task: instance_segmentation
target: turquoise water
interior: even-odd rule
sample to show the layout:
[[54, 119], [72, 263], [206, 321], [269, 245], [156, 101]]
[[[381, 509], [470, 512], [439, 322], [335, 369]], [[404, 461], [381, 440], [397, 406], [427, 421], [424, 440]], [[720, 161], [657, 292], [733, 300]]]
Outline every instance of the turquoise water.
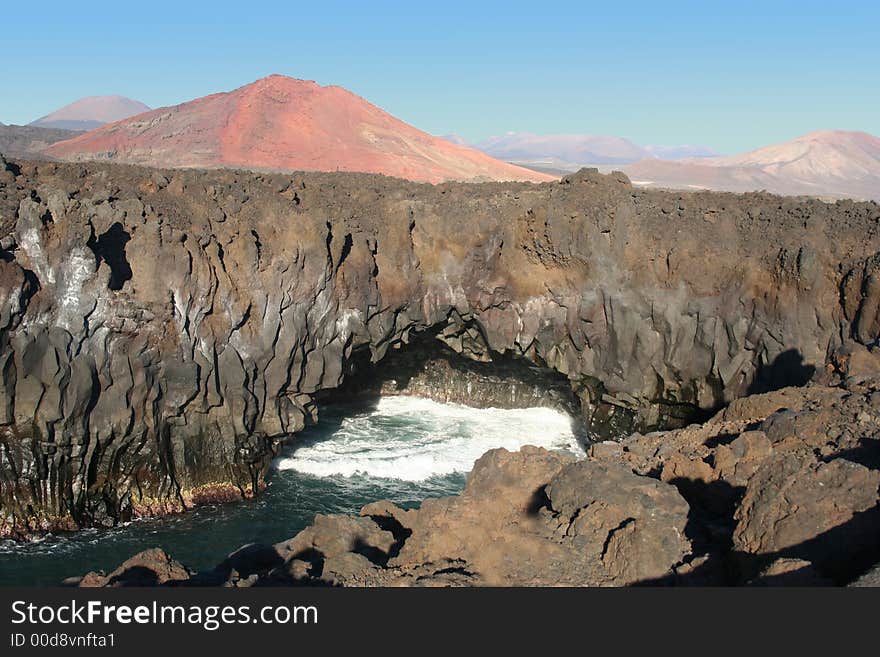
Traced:
[[0, 542], [0, 585], [57, 585], [65, 578], [93, 570], [110, 571], [136, 552], [152, 547], [161, 547], [179, 561], [195, 570], [212, 568], [237, 547], [247, 543], [274, 543], [291, 537], [312, 522], [317, 513], [356, 513], [365, 503], [387, 498], [402, 506], [417, 506], [423, 499], [460, 493], [474, 460], [490, 448], [503, 446], [514, 450], [527, 443], [579, 452], [568, 417], [549, 409], [483, 410], [407, 397], [387, 397], [369, 409], [340, 406], [324, 409], [320, 423], [297, 436], [296, 444], [286, 449], [275, 463], [267, 479], [267, 491], [255, 499], [230, 504], [200, 507], [189, 513], [157, 519], [138, 520], [113, 529], [91, 529], [64, 535], [48, 536], [32, 543]]

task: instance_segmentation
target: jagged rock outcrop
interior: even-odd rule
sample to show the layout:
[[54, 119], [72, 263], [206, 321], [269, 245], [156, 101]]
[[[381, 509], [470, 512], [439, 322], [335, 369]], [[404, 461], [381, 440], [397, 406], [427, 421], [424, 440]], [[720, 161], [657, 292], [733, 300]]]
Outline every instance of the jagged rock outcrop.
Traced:
[[639, 474], [654, 476], [677, 487], [692, 508], [689, 535], [706, 560], [698, 574], [742, 581], [794, 577], [811, 581], [816, 576], [841, 584], [880, 559], [880, 367], [871, 378], [849, 377], [841, 388], [812, 385], [805, 388], [788, 388], [737, 400], [706, 423], [674, 431], [644, 435], [636, 433], [615, 444], [595, 444], [590, 450], [591, 457], [604, 461], [623, 462]]
[[159, 548], [151, 548], [134, 555], [109, 574], [90, 572], [80, 578], [72, 578], [67, 583], [86, 588], [109, 587], [113, 588], [173, 585], [190, 581], [193, 573], [172, 558]]
[[0, 173], [0, 494], [2, 535], [23, 535], [44, 529], [99, 524], [255, 493], [277, 445], [315, 416], [315, 393], [339, 386], [354, 354], [368, 350], [373, 363], [428, 330], [463, 357], [486, 362], [498, 354], [523, 359], [566, 376], [586, 421], [599, 437], [679, 425], [751, 392], [835, 376], [844, 359], [868, 360], [878, 296], [871, 263], [880, 251], [880, 207], [872, 203], [825, 203], [763, 195], [651, 192], [634, 189], [624, 176], [585, 171], [551, 184], [422, 185], [365, 174], [263, 175], [231, 171], [163, 171], [111, 165], [6, 163]]
[[[321, 515], [297, 536], [276, 545], [250, 545], [237, 551], [215, 569], [190, 576], [184, 584], [236, 586], [307, 585], [357, 586], [742, 585], [752, 586], [877, 584], [880, 538], [880, 370], [870, 380], [848, 380], [842, 387], [787, 388], [737, 401], [702, 425], [644, 435], [636, 433], [618, 443], [595, 443], [585, 459], [528, 446], [513, 454], [503, 449], [489, 451], [477, 461], [460, 496], [426, 500], [419, 509], [404, 509], [384, 500], [365, 505], [359, 516]], [[83, 583], [101, 582], [93, 573]]]
[[[360, 516], [318, 515], [313, 524], [291, 539], [273, 546], [246, 546], [214, 570], [187, 578], [188, 584], [237, 586], [274, 585], [393, 586], [502, 585], [512, 586], [557, 585], [623, 585], [665, 576], [691, 551], [685, 532], [689, 507], [672, 485], [635, 474], [625, 466], [584, 460], [530, 446], [513, 453], [503, 449], [489, 451], [476, 462], [461, 496], [426, 500], [419, 510], [405, 510], [387, 501], [364, 506]], [[92, 572], [78, 584], [82, 586], [133, 580], [124, 576], [126, 567], [139, 567], [145, 559], [142, 553], [106, 577]], [[149, 556], [165, 569], [170, 557]], [[238, 558], [244, 550], [250, 558]]]
[[[817, 536], [852, 522], [866, 513], [874, 513], [880, 499], [880, 472], [844, 459], [822, 462], [812, 456], [788, 453], [769, 458], [750, 480], [736, 514], [737, 526], [733, 537], [735, 548], [743, 552], [759, 554], [784, 552], [788, 548], [802, 545]], [[839, 547], [829, 541], [829, 545], [803, 548], [812, 563], [820, 563], [833, 568]], [[864, 538], [854, 529], [848, 539], [856, 542], [878, 539], [876, 528], [872, 525]]]

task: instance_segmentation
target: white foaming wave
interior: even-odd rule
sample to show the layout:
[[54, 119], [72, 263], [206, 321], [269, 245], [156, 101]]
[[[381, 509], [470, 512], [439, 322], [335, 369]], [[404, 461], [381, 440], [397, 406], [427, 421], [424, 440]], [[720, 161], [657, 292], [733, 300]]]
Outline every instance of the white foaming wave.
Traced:
[[280, 470], [292, 470], [316, 476], [348, 476], [359, 475], [409, 481], [422, 481], [435, 477], [470, 471], [475, 461], [488, 450], [502, 447], [514, 452], [527, 444], [584, 455], [572, 431], [571, 418], [562, 412], [546, 408], [504, 409], [476, 409], [462, 405], [406, 396], [388, 396], [380, 399], [375, 410], [346, 417], [332, 435], [321, 441], [293, 447], [292, 452], [276, 461], [275, 467]]

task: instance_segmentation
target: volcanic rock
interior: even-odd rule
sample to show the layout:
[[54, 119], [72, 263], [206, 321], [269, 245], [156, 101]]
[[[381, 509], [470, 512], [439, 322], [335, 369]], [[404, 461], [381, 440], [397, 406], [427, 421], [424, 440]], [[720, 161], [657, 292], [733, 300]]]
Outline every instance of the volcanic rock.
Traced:
[[143, 551], [133, 556], [107, 575], [100, 573], [92, 572], [85, 575], [77, 584], [81, 587], [115, 587], [171, 585], [179, 585], [189, 580], [191, 575], [189, 571], [159, 548], [152, 548]]
[[320, 559], [328, 559], [347, 552], [358, 551], [368, 554], [375, 559], [387, 561], [388, 555], [396, 541], [392, 533], [381, 529], [372, 521], [366, 518], [318, 514], [312, 525], [289, 541], [276, 545], [276, 550], [285, 561], [293, 559], [310, 560], [313, 555], [320, 554]]
[[0, 151], [8, 157], [25, 158], [44, 160], [55, 159], [43, 153], [44, 149], [54, 143], [68, 139], [77, 135], [76, 131], [29, 126], [7, 125], [0, 125]]
[[[366, 506], [361, 513], [368, 525], [392, 527], [399, 545], [351, 539], [368, 535], [364, 524], [354, 533], [344, 525], [337, 538], [329, 538], [326, 552], [313, 540], [314, 532], [325, 532], [330, 520], [319, 516], [315, 526], [305, 530], [291, 542], [321, 552], [326, 560], [323, 572], [311, 575], [328, 583], [355, 585], [620, 585], [668, 575], [690, 550], [684, 531], [689, 507], [672, 486], [633, 474], [628, 468], [584, 461], [575, 462], [572, 456], [527, 446], [517, 453], [501, 449], [489, 451], [476, 462], [461, 496], [426, 500], [418, 510], [404, 511], [387, 502]], [[365, 555], [364, 545], [375, 548], [379, 556], [392, 554], [388, 548], [400, 550], [391, 560], [340, 558], [340, 547], [348, 543], [347, 551]], [[334, 563], [333, 575], [328, 577], [327, 564]], [[333, 516], [335, 523], [344, 522], [344, 517]], [[343, 577], [338, 574], [342, 565], [347, 569]]]
[[880, 587], [880, 565], [877, 565], [869, 570], [856, 580], [849, 585], [853, 587]]
[[[569, 386], [579, 417], [597, 439], [626, 436], [683, 426], [731, 404], [707, 429], [720, 441], [723, 432], [763, 431], [775, 451], [781, 450], [791, 425], [824, 457], [830, 457], [819, 419], [776, 412], [818, 405], [829, 410], [843, 434], [834, 439], [841, 449], [858, 448], [839, 388], [811, 387], [810, 397], [779, 390], [787, 401], [751, 394], [806, 382], [868, 379], [849, 373], [856, 353], [867, 364], [878, 336], [870, 332], [880, 290], [860, 283], [842, 299], [845, 280], [864, 280], [880, 250], [879, 206], [786, 199], [760, 194], [671, 193], [634, 189], [623, 175], [605, 176], [586, 170], [553, 184], [422, 185], [361, 174], [257, 174], [230, 171], [154, 170], [106, 164], [33, 163], [12, 161], [14, 184], [0, 184], [0, 442], [4, 456], [0, 469], [0, 534], [18, 536], [78, 526], [102, 525], [260, 493], [267, 467], [280, 446], [320, 412], [320, 395], [341, 385], [356, 361], [378, 370], [389, 351], [421, 350], [426, 339], [443, 344], [451, 356], [491, 368], [508, 360], [553, 373]], [[674, 452], [705, 456], [715, 449], [672, 433], [655, 456], [633, 444], [627, 457], [640, 475], [668, 465], [664, 479], [690, 478], [741, 488], [767, 446], [757, 433], [730, 447], [717, 465], [672, 463]]]
[[877, 579], [871, 566], [880, 560], [880, 424], [873, 414], [880, 405], [880, 371], [872, 381], [835, 387], [817, 385], [785, 389], [736, 401], [705, 423], [678, 430], [630, 436], [613, 449], [606, 443], [595, 444], [586, 459], [528, 446], [514, 453], [501, 449], [489, 451], [476, 462], [461, 495], [424, 501], [419, 509], [403, 509], [386, 500], [366, 505], [359, 516], [320, 516], [296, 537], [272, 547], [248, 547], [238, 552], [237, 572], [227, 567], [193, 577], [194, 582], [233, 585], [432, 586], [517, 585], [694, 585], [811, 586], [837, 584], [871, 585]]
[[519, 180], [546, 181], [554, 178], [499, 161], [483, 153], [419, 131], [339, 86], [320, 86], [314, 82], [273, 75], [230, 92], [214, 94], [172, 107], [162, 108], [93, 131], [47, 148], [45, 154], [63, 160], [112, 160], [116, 162], [168, 167], [232, 167], [269, 170], [346, 171], [369, 172], [427, 182], [454, 180]]
[[880, 558], [880, 443], [880, 369], [870, 381], [856, 382], [851, 377], [843, 388], [812, 385], [805, 388], [788, 388], [738, 400], [704, 424], [668, 432], [628, 436], [615, 451], [593, 447], [589, 454], [604, 461], [625, 463], [641, 474], [652, 474], [675, 485], [690, 504], [692, 512], [690, 536], [696, 540], [698, 550], [735, 550], [736, 559], [721, 558], [734, 581], [748, 581], [775, 559], [799, 559], [806, 562], [823, 577], [841, 583]]
[[810, 562], [802, 559], [792, 558], [780, 558], [774, 561], [753, 580], [748, 583], [752, 586], [828, 586], [831, 582], [820, 574]]
[[684, 535], [690, 508], [676, 489], [655, 479], [637, 475], [621, 464], [581, 461], [568, 466], [551, 481], [546, 490], [550, 508], [557, 514], [558, 529], [578, 547], [600, 561], [615, 582], [631, 583], [664, 576], [689, 553], [690, 545]]
[[748, 483], [742, 502], [736, 513], [737, 526], [733, 536], [735, 550], [754, 555], [779, 554], [794, 554], [832, 570], [842, 565], [837, 562], [845, 555], [851, 559], [858, 554], [860, 545], [871, 551], [880, 537], [877, 524], [880, 478], [880, 472], [842, 458], [822, 463], [811, 454], [790, 452], [769, 457]]

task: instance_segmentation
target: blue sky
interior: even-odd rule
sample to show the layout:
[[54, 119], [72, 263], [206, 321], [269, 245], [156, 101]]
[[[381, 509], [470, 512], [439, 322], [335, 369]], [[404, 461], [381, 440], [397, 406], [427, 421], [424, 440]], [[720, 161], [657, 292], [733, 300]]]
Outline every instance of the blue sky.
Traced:
[[174, 104], [213, 92], [232, 89], [274, 72], [344, 86], [411, 124], [434, 134], [457, 133], [472, 141], [508, 131], [597, 133], [624, 136], [642, 144], [706, 144], [728, 154], [790, 138], [813, 129], [860, 129], [880, 136], [880, 4], [872, 1], [658, 2], [441, 2], [195, 2], [155, 0], [120, 2], [5, 3], [0, 64], [0, 122], [26, 123], [82, 96], [117, 93], [157, 106]]

